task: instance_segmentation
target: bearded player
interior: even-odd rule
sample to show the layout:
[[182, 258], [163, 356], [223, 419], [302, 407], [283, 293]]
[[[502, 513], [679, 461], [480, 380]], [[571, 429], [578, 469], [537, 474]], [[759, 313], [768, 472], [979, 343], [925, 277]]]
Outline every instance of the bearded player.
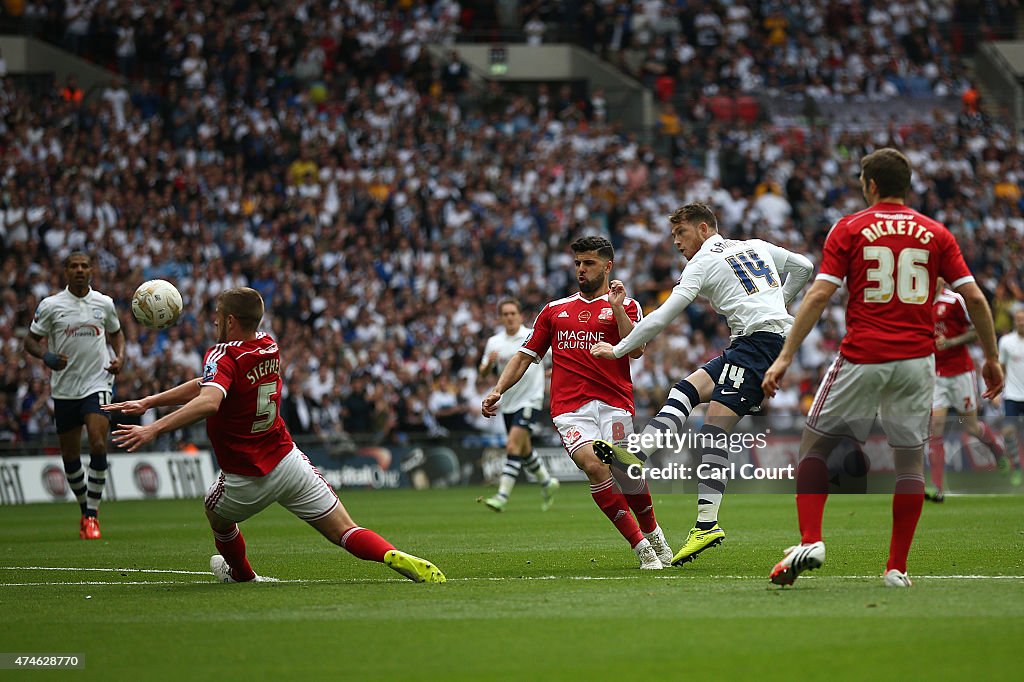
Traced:
[[[657, 522], [649, 489], [644, 480], [634, 481], [625, 476], [613, 477], [611, 468], [597, 458], [593, 443], [599, 439], [622, 444], [633, 431], [633, 389], [627, 356], [612, 362], [595, 359], [589, 351], [591, 344], [603, 341], [615, 343], [628, 334], [642, 315], [638, 302], [627, 297], [621, 280], [608, 281], [614, 258], [613, 245], [604, 237], [588, 236], [572, 242], [579, 293], [548, 303], [537, 318], [532, 334], [508, 363], [494, 388], [482, 402], [482, 414], [488, 418], [497, 414], [502, 396], [520, 381], [532, 363], [539, 363], [550, 347], [552, 352], [551, 415], [568, 455], [587, 476], [594, 501], [629, 544], [639, 558], [642, 569], [660, 569], [671, 564], [672, 553]], [[640, 358], [644, 348], [637, 348], [629, 357]]]

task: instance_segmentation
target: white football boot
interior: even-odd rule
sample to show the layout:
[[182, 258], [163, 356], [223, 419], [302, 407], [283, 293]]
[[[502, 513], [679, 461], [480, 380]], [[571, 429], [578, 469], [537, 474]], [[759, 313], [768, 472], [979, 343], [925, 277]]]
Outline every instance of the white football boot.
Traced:
[[912, 586], [912, 582], [907, 574], [896, 569], [889, 569], [883, 576], [885, 587], [901, 587], [903, 588]]
[[660, 558], [649, 540], [645, 538], [633, 548], [640, 561], [640, 570], [662, 570], [664, 567]]
[[650, 533], [644, 533], [644, 536], [650, 543], [662, 564], [664, 568], [670, 567], [672, 562], [673, 552], [669, 546], [660, 525]]
[[777, 585], [791, 585], [802, 572], [819, 568], [824, 564], [826, 554], [825, 545], [821, 540], [810, 544], [802, 544], [787, 548], [784, 558], [776, 564], [770, 575], [771, 582]]
[[[222, 555], [212, 555], [210, 561], [210, 569], [219, 582], [226, 583], [239, 583], [231, 576], [231, 569]], [[246, 582], [279, 582], [278, 579], [256, 575], [254, 579]]]

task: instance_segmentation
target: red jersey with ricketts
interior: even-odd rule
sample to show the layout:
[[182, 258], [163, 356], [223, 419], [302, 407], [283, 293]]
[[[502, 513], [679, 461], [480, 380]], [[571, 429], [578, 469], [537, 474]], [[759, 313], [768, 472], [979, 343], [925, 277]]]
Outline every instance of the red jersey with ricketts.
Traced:
[[[972, 326], [964, 300], [958, 293], [945, 289], [936, 299], [933, 307], [935, 334], [950, 339], [966, 333], [971, 330]], [[952, 348], [935, 352], [937, 376], [955, 376], [974, 370], [974, 365], [966, 343]]]
[[[550, 347], [552, 351], [551, 412], [553, 417], [576, 410], [594, 400], [634, 413], [633, 391], [628, 356], [612, 361], [593, 357], [590, 352], [591, 345], [603, 341], [615, 346], [621, 339], [607, 295], [588, 301], [578, 294], [549, 303], [538, 316], [532, 333], [521, 349], [538, 363]], [[629, 297], [624, 302], [625, 313], [634, 323], [643, 317], [638, 303]]]
[[207, 419], [207, 433], [219, 465], [224, 472], [257, 477], [267, 475], [294, 447], [293, 440], [279, 414], [282, 381], [280, 375], [280, 358], [278, 344], [268, 335], [259, 331], [255, 339], [217, 344], [207, 350], [201, 386], [215, 386], [225, 394], [218, 411]]
[[872, 364], [929, 356], [934, 350], [934, 323], [931, 306], [936, 280], [940, 275], [954, 289], [974, 279], [966, 265], [956, 240], [944, 225], [902, 204], [879, 203], [863, 211], [845, 217], [834, 225], [825, 242], [820, 270], [817, 277], [841, 286], [845, 278], [849, 294], [846, 318], [846, 334], [840, 347], [840, 354], [853, 363]]

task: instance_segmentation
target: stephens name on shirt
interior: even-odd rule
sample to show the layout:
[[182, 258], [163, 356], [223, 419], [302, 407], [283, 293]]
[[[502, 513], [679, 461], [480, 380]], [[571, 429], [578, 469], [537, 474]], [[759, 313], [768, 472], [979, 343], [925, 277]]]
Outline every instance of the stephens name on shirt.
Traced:
[[582, 330], [557, 330], [556, 345], [559, 350], [589, 350], [591, 346], [605, 340], [604, 332], [598, 332]]
[[272, 358], [264, 361], [254, 366], [246, 375], [246, 376], [253, 385], [258, 384], [260, 379], [270, 374], [279, 374], [280, 370], [280, 358]]
[[875, 217], [882, 218], [861, 230], [861, 233], [870, 243], [883, 236], [898, 235], [904, 235], [916, 238], [923, 244], [928, 244], [934, 235], [926, 226], [920, 225], [908, 214], [879, 214]]

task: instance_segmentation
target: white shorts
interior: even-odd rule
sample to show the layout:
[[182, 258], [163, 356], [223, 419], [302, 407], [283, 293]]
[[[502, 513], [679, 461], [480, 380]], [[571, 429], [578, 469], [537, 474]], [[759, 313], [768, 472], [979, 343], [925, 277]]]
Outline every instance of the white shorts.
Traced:
[[945, 408], [954, 410], [962, 414], [977, 410], [976, 394], [976, 378], [974, 370], [964, 373], [948, 377], [936, 376], [932, 405], [933, 409]]
[[934, 380], [934, 356], [874, 364], [855, 364], [839, 355], [831, 365], [816, 395], [807, 418], [807, 428], [820, 435], [836, 437], [850, 437], [861, 443], [866, 441], [877, 415], [881, 417], [882, 426], [891, 447], [911, 448], [923, 445], [928, 438]]
[[276, 501], [303, 520], [314, 521], [325, 517], [331, 513], [339, 503], [338, 496], [302, 451], [296, 447], [269, 473], [261, 478], [223, 472], [209, 489], [205, 501], [206, 508], [227, 520], [239, 523], [255, 515]]
[[626, 446], [626, 440], [633, 432], [633, 416], [626, 410], [610, 406], [600, 401], [595, 400], [587, 403], [575, 411], [553, 417], [553, 422], [561, 438], [564, 447], [570, 456], [580, 448], [596, 440], [605, 440], [622, 446]]

